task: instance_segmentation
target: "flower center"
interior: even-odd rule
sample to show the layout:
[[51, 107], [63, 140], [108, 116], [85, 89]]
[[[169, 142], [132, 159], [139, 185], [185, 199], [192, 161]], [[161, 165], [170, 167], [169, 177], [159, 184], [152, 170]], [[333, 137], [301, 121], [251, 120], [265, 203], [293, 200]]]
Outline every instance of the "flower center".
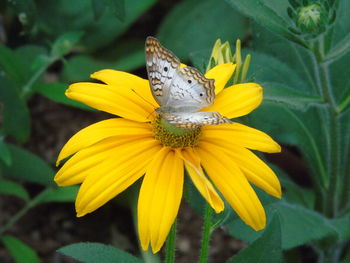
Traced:
[[182, 129], [175, 126], [169, 123], [158, 115], [154, 121], [152, 122], [154, 134], [156, 139], [160, 141], [164, 146], [168, 146], [174, 148], [178, 148], [195, 146], [198, 142], [200, 137], [201, 131], [201, 127], [189, 130]]

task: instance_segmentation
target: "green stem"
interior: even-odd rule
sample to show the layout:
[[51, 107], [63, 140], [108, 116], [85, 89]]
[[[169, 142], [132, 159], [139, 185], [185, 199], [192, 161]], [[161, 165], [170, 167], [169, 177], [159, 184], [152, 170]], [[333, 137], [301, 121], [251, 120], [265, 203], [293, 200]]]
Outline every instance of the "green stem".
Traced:
[[44, 190], [34, 198], [27, 202], [26, 205], [13, 216], [10, 219], [7, 223], [0, 228], [0, 235], [4, 234], [8, 229], [9, 229], [20, 219], [32, 208], [38, 204], [40, 203], [42, 196], [46, 194], [47, 191], [50, 191], [50, 189], [48, 188]]
[[47, 59], [47, 63], [39, 68], [32, 76], [25, 85], [21, 88], [22, 92], [22, 97], [26, 97], [30, 92], [32, 88], [32, 86], [38, 79], [47, 69], [51, 64], [55, 62], [58, 58], [54, 57], [50, 57]]
[[165, 262], [168, 263], [174, 263], [175, 261], [176, 240], [176, 221], [175, 221], [172, 226], [169, 234], [167, 240], [166, 245], [166, 249]]
[[314, 53], [317, 63], [317, 70], [318, 80], [320, 87], [322, 91], [322, 95], [325, 102], [329, 105], [328, 109], [329, 125], [329, 136], [328, 140], [330, 141], [330, 168], [329, 170], [330, 174], [328, 179], [329, 183], [325, 200], [322, 201], [326, 204], [326, 211], [324, 211], [328, 216], [333, 217], [338, 214], [339, 202], [339, 189], [340, 185], [339, 162], [339, 121], [338, 108], [335, 97], [332, 90], [330, 80], [330, 75], [328, 67], [328, 64], [324, 62], [324, 39], [321, 39], [321, 41], [318, 41], [315, 46]]
[[200, 255], [199, 260], [200, 263], [206, 263], [208, 260], [208, 256], [209, 246], [210, 236], [212, 231], [212, 227], [211, 223], [213, 214], [213, 210], [212, 209], [208, 203], [206, 203], [204, 219], [203, 225], [203, 229], [202, 238]]

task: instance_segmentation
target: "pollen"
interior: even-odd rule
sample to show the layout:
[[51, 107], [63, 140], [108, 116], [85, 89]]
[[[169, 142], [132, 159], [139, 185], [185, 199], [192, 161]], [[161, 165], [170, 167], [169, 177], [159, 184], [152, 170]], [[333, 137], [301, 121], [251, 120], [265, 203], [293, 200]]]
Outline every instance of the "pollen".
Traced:
[[196, 129], [185, 130], [168, 123], [165, 119], [158, 115], [152, 123], [153, 127], [153, 131], [156, 139], [160, 141], [164, 146], [168, 146], [174, 148], [190, 147], [195, 146], [198, 142], [200, 138], [201, 134], [201, 127], [195, 128]]

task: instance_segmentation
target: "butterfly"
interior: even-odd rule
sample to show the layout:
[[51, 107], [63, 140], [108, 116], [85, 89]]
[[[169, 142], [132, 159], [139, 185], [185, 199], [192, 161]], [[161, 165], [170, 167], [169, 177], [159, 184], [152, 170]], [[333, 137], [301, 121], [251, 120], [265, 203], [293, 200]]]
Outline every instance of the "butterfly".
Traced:
[[214, 79], [207, 79], [198, 69], [188, 66], [182, 67], [179, 59], [169, 50], [163, 47], [157, 39], [153, 37], [147, 37], [145, 46], [146, 60], [146, 66], [151, 89], [153, 96], [160, 106], [156, 111], [159, 115], [171, 124], [183, 129], [194, 129], [204, 125], [216, 125], [226, 123], [232, 123], [229, 119], [214, 111], [198, 112], [197, 111], [214, 103], [215, 93]]

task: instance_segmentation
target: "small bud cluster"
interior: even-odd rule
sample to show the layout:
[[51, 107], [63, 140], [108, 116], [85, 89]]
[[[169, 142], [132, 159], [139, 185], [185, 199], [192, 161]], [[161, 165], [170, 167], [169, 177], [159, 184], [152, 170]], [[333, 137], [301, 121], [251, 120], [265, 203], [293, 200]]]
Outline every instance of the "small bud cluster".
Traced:
[[213, 48], [209, 62], [207, 68], [207, 72], [212, 68], [217, 65], [226, 63], [231, 62], [237, 66], [233, 75], [233, 83], [235, 84], [240, 83], [245, 81], [249, 67], [251, 56], [249, 53], [245, 58], [242, 64], [241, 45], [241, 41], [239, 40], [236, 41], [236, 49], [234, 54], [232, 54], [231, 47], [228, 41], [222, 44], [219, 38], [215, 43]]
[[290, 5], [293, 6], [287, 9], [289, 17], [291, 17], [295, 23], [296, 28], [290, 28], [291, 32], [298, 34], [302, 34], [308, 38], [314, 38], [321, 34], [325, 32], [330, 25], [334, 22], [336, 16], [336, 12], [334, 6], [336, 0], [289, 0]]

